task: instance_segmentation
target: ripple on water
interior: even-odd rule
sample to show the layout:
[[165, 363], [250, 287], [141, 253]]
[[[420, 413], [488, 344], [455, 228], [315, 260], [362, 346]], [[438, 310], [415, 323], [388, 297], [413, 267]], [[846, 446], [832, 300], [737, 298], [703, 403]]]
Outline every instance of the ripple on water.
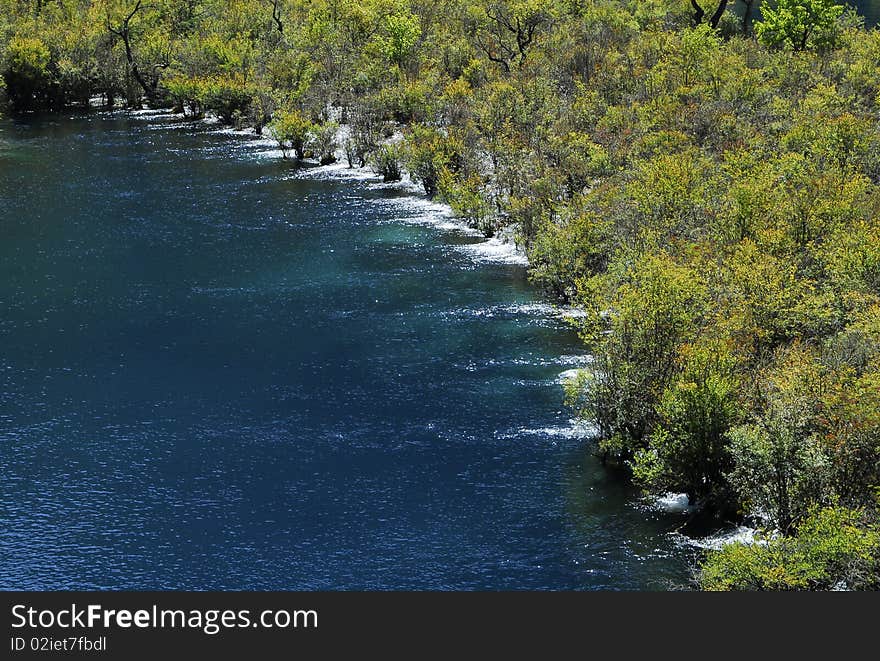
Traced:
[[589, 452], [590, 426], [569, 419], [558, 382], [561, 372], [590, 365], [564, 310], [542, 304], [525, 279], [521, 261], [499, 257], [502, 249], [411, 189], [383, 186], [370, 172], [298, 167], [282, 162], [268, 140], [161, 113], [144, 112], [47, 123], [35, 117], [15, 126], [0, 122], [0, 144], [30, 150], [11, 177], [0, 179], [6, 241], [0, 242], [3, 357], [0, 363], [0, 469], [5, 487], [0, 494], [0, 588], [65, 589], [557, 589], [640, 588], [687, 575], [686, 552], [668, 533], [681, 518], [626, 506], [639, 496], [608, 477]]

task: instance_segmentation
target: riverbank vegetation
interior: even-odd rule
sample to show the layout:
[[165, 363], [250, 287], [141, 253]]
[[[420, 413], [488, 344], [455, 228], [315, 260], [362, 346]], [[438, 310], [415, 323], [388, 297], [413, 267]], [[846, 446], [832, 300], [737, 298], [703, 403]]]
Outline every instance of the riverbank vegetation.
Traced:
[[12, 113], [92, 105], [171, 106], [193, 118], [210, 112], [226, 124], [272, 131], [287, 157], [331, 163], [340, 149], [351, 166], [371, 165], [389, 182], [408, 174], [487, 236], [512, 226], [530, 258], [532, 279], [551, 296], [585, 309], [580, 332], [596, 356], [593, 364], [569, 390], [570, 403], [597, 429], [597, 448], [604, 460], [626, 468], [648, 495], [684, 491], [694, 504], [723, 518], [756, 520], [767, 531], [761, 543], [709, 553], [698, 580], [707, 589], [880, 589], [880, 153], [880, 34], [832, 0], [780, 0], [757, 15], [750, 2], [694, 0], [364, 0], [0, 0], [0, 68]]

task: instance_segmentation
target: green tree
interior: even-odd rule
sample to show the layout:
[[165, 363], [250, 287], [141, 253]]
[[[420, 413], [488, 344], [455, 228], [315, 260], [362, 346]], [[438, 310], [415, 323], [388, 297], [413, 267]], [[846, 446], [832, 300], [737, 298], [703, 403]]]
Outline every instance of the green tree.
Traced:
[[646, 447], [636, 452], [634, 462], [634, 476], [644, 489], [652, 493], [685, 492], [691, 501], [718, 511], [729, 507], [735, 502], [725, 475], [731, 469], [733, 460], [728, 445], [727, 433], [740, 417], [741, 403], [736, 359], [724, 342], [704, 341], [695, 345], [684, 346], [680, 352], [680, 371], [661, 397], [658, 407], [659, 425], [650, 436]]
[[313, 146], [320, 165], [328, 165], [337, 161], [336, 152], [338, 145], [337, 138], [339, 126], [334, 122], [327, 122], [314, 128]]
[[799, 526], [794, 536], [771, 537], [757, 544], [730, 543], [718, 551], [710, 552], [699, 573], [699, 582], [702, 589], [714, 591], [755, 591], [828, 590], [832, 589], [869, 590], [880, 590], [880, 528], [869, 521], [864, 511], [836, 508], [814, 509]]
[[403, 70], [413, 56], [421, 34], [421, 29], [418, 17], [410, 13], [401, 13], [388, 16], [385, 20], [385, 36], [380, 37], [380, 47], [387, 60]]
[[838, 22], [844, 11], [844, 6], [833, 0], [776, 0], [776, 7], [761, 7], [762, 20], [755, 23], [755, 31], [760, 41], [768, 47], [790, 49], [796, 51], [801, 51], [811, 48], [822, 50], [832, 48], [838, 44], [840, 29]]
[[278, 143], [284, 158], [288, 158], [288, 154], [293, 151], [296, 159], [301, 160], [305, 158], [305, 150], [313, 131], [313, 124], [303, 116], [299, 110], [279, 110], [269, 127]]
[[405, 147], [407, 168], [414, 180], [421, 183], [428, 198], [434, 198], [440, 190], [441, 177], [445, 171], [455, 172], [461, 169], [464, 149], [461, 142], [435, 128], [419, 125], [414, 125], [406, 139]]
[[589, 300], [594, 313], [590, 324], [585, 331], [585, 339], [594, 346], [596, 355], [587, 380], [576, 392], [576, 400], [583, 413], [595, 423], [600, 435], [600, 446], [606, 455], [626, 459], [644, 447], [659, 418], [658, 404], [675, 373], [676, 357], [682, 344], [694, 339], [699, 317], [704, 310], [706, 291], [697, 274], [690, 268], [677, 264], [667, 253], [651, 253], [639, 257], [610, 295], [601, 296], [601, 288], [607, 285], [607, 278], [594, 279], [581, 293], [582, 300]]
[[401, 153], [399, 147], [395, 145], [383, 145], [377, 149], [373, 156], [373, 166], [377, 174], [381, 175], [384, 183], [400, 181], [402, 177], [401, 166]]
[[8, 96], [15, 111], [26, 111], [45, 106], [56, 106], [56, 95], [53, 90], [54, 84], [53, 77], [50, 71], [51, 55], [49, 48], [41, 39], [34, 37], [15, 37], [7, 45], [3, 76]]
[[514, 66], [521, 68], [525, 64], [526, 58], [539, 34], [551, 21], [553, 17], [552, 3], [542, 0], [506, 0], [485, 2], [473, 6], [467, 23], [469, 31], [477, 47], [491, 61], [501, 66], [506, 73], [510, 73]]

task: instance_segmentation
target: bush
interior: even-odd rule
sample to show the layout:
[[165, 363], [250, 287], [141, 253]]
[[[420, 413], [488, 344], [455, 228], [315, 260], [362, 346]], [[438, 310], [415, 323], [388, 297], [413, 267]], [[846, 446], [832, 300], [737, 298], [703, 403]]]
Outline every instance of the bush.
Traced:
[[585, 322], [584, 337], [595, 349], [595, 360], [590, 371], [590, 378], [578, 403], [582, 413], [595, 424], [599, 432], [601, 449], [607, 457], [629, 461], [636, 451], [645, 448], [648, 437], [659, 421], [658, 407], [662, 396], [675, 377], [677, 353], [682, 345], [693, 339], [706, 296], [705, 286], [693, 269], [678, 264], [666, 253], [630, 257], [637, 260], [622, 277], [622, 281], [615, 287], [610, 276], [599, 276], [584, 284], [579, 295], [590, 307], [591, 314]]
[[3, 76], [9, 101], [15, 111], [24, 111], [47, 108], [52, 109], [60, 108], [63, 100], [59, 98], [60, 89], [54, 80], [50, 70], [51, 56], [49, 47], [39, 38], [13, 37], [7, 46]]
[[204, 79], [201, 83], [200, 93], [203, 107], [207, 110], [213, 110], [224, 124], [230, 125], [234, 123], [236, 117], [246, 115], [254, 92], [250, 88], [241, 78], [225, 76], [215, 76]]
[[684, 346], [680, 353], [680, 372], [663, 394], [658, 405], [660, 427], [650, 436], [647, 447], [635, 453], [634, 476], [643, 489], [652, 493], [685, 492], [691, 501], [710, 505], [717, 510], [725, 510], [733, 504], [725, 475], [731, 468], [732, 459], [728, 447], [727, 431], [739, 417], [738, 384], [735, 359], [729, 347], [718, 341], [705, 341], [701, 344]]
[[441, 175], [445, 169], [456, 174], [462, 167], [464, 146], [460, 141], [447, 135], [436, 128], [419, 125], [414, 125], [407, 137], [405, 148], [406, 167], [414, 180], [421, 183], [427, 196], [433, 199], [439, 191]]
[[323, 166], [335, 163], [337, 159], [335, 153], [338, 147], [337, 136], [339, 125], [333, 122], [327, 122], [319, 126], [314, 129], [314, 135], [312, 144], [318, 157], [319, 163]]
[[298, 110], [279, 110], [275, 115], [270, 125], [271, 130], [277, 141], [282, 152], [283, 158], [288, 158], [288, 153], [292, 150], [297, 160], [304, 160], [306, 146], [312, 134], [313, 126]]
[[357, 104], [351, 111], [349, 120], [350, 136], [345, 145], [345, 152], [350, 168], [356, 164], [360, 167], [364, 167], [367, 163], [371, 154], [377, 149], [382, 137], [383, 125], [378, 113], [369, 103]]
[[867, 522], [863, 511], [834, 507], [820, 510], [813, 510], [798, 528], [796, 536], [770, 539], [758, 544], [749, 545], [738, 543], [725, 546], [720, 551], [710, 552], [701, 568], [699, 582], [702, 589], [715, 591], [800, 590], [827, 590], [831, 589], [870, 590], [880, 589], [880, 527]]
[[384, 87], [376, 97], [376, 104], [386, 118], [391, 119], [399, 123], [424, 122], [429, 120], [434, 112], [435, 90], [425, 82], [417, 82], [400, 84], [392, 87]]
[[473, 176], [463, 179], [455, 175], [447, 169], [443, 169], [438, 183], [439, 191], [445, 201], [449, 204], [456, 216], [468, 222], [470, 226], [481, 231], [485, 236], [492, 236], [496, 230], [495, 221], [491, 206], [484, 192], [485, 183], [479, 176]]
[[833, 0], [777, 0], [774, 6], [761, 6], [762, 20], [755, 24], [755, 31], [760, 41], [765, 45], [772, 48], [784, 48], [796, 51], [803, 51], [810, 47], [820, 50], [826, 50], [835, 46], [839, 38], [840, 30], [838, 22], [844, 11], [844, 6]]
[[384, 145], [376, 151], [373, 157], [373, 166], [377, 174], [381, 175], [385, 183], [395, 182], [400, 180], [402, 176], [400, 163], [401, 159], [400, 150], [396, 145]]
[[559, 218], [554, 221], [549, 220], [539, 227], [533, 240], [529, 245], [530, 279], [558, 299], [570, 300], [577, 294], [572, 282], [584, 281], [604, 271], [607, 265], [608, 246], [611, 228], [608, 218], [576, 204], [571, 204], [562, 210]]
[[168, 95], [175, 105], [176, 110], [186, 113], [188, 112], [193, 117], [198, 118], [202, 116], [204, 112], [203, 104], [204, 96], [200, 81], [194, 78], [185, 76], [174, 76], [169, 78], [165, 81], [165, 85]]

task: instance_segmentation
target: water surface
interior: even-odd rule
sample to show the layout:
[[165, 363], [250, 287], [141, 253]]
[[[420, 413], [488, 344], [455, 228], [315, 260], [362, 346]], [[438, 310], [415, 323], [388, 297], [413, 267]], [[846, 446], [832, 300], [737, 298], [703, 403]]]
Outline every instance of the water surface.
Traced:
[[165, 118], [108, 114], [0, 122], [0, 589], [600, 589], [661, 588], [686, 581], [689, 555], [672, 532], [682, 519], [643, 511], [631, 489], [601, 469], [568, 419], [557, 375], [587, 361], [574, 332], [529, 288], [522, 265], [485, 261], [479, 237], [450, 228], [434, 206], [371, 181], [347, 180], [295, 170], [263, 142]]

